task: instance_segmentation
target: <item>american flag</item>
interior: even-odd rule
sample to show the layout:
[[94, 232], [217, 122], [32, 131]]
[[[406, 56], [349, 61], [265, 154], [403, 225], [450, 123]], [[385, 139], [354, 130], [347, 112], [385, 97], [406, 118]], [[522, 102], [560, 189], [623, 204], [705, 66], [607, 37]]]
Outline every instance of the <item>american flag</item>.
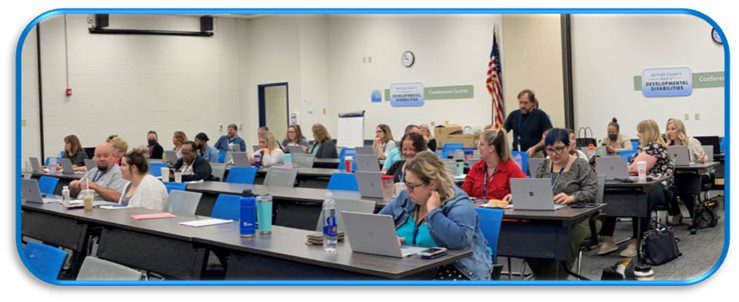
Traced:
[[493, 35], [493, 43], [488, 66], [487, 74], [486, 87], [492, 98], [493, 114], [493, 129], [498, 130], [502, 128], [504, 121], [504, 116], [505, 112], [504, 110], [502, 86], [502, 77], [501, 75], [502, 69], [500, 61], [500, 54], [497, 41], [497, 32], [494, 28]]

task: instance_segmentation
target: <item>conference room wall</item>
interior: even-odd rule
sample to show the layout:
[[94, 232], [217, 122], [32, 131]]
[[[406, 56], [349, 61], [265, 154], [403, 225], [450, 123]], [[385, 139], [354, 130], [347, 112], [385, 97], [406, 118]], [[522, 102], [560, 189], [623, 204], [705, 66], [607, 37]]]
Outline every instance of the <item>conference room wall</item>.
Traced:
[[22, 148], [20, 156], [24, 159], [23, 166], [29, 157], [40, 157], [40, 141], [39, 136], [40, 127], [38, 93], [38, 79], [37, 48], [36, 29], [34, 28], [29, 32], [27, 37], [23, 44], [21, 63], [22, 76], [21, 83], [22, 87], [21, 104], [21, 142]]
[[[213, 37], [188, 37], [133, 35], [101, 35], [88, 33], [87, 15], [67, 15], [69, 61], [69, 82], [73, 92], [72, 97], [65, 97], [64, 16], [53, 16], [41, 22], [41, 59], [42, 69], [45, 155], [56, 156], [63, 148], [63, 136], [77, 134], [84, 146], [94, 146], [114, 132], [128, 141], [130, 148], [146, 144], [146, 131], [153, 129], [159, 133], [160, 143], [167, 149], [172, 147], [171, 137], [175, 130], [184, 130], [191, 140], [197, 132], [206, 132], [213, 140], [226, 131], [218, 126], [236, 121], [239, 117], [239, 81], [240, 77], [237, 20], [217, 18], [213, 28], [216, 33]], [[110, 15], [110, 28], [166, 29], [171, 30], [199, 30], [198, 16], [150, 15]], [[39, 131], [26, 131], [24, 141], [37, 140]], [[31, 99], [24, 99], [24, 115], [33, 113]], [[24, 61], [36, 61], [29, 46], [24, 51]], [[38, 88], [23, 84], [23, 96], [30, 95]], [[27, 150], [33, 150], [33, 144], [24, 144], [24, 158]]]
[[[590, 126], [598, 139], [605, 137], [607, 125], [612, 117], [617, 117], [623, 133], [636, 139], [636, 124], [645, 119], [654, 119], [664, 133], [666, 120], [672, 117], [684, 120], [689, 136], [712, 135], [724, 136], [724, 87], [695, 89], [689, 97], [655, 98], [645, 98], [640, 91], [633, 91], [633, 76], [641, 75], [643, 68], [670, 67], [689, 67], [694, 73], [724, 71], [724, 49], [711, 40], [711, 26], [700, 18], [687, 15], [572, 15], [572, 50], [575, 121], [576, 127]], [[700, 113], [700, 120], [695, 120], [695, 113]], [[690, 118], [686, 120], [684, 114], [689, 112]]]

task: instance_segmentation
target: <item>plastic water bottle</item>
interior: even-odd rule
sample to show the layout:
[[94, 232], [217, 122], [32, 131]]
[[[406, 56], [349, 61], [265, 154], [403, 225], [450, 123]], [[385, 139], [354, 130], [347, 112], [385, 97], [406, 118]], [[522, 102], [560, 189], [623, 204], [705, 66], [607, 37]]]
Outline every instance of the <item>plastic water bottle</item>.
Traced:
[[325, 252], [331, 254], [335, 253], [337, 248], [338, 242], [337, 233], [336, 210], [336, 205], [331, 192], [327, 192], [326, 197], [323, 203], [323, 247]]
[[290, 153], [284, 155], [283, 160], [284, 167], [288, 169], [292, 169], [292, 154], [288, 154]]
[[250, 190], [244, 190], [240, 199], [240, 233], [241, 237], [248, 238], [252, 238], [255, 236], [256, 210], [255, 199], [252, 195]]
[[589, 144], [589, 146], [587, 148], [588, 152], [587, 154], [588, 158], [592, 158], [595, 154], [596, 150], [596, 148], [593, 144]]
[[258, 152], [254, 154], [254, 162], [253, 164], [256, 169], [260, 169], [261, 165], [261, 153], [258, 153]]
[[63, 186], [62, 193], [62, 203], [66, 205], [70, 203], [70, 191], [68, 186]]

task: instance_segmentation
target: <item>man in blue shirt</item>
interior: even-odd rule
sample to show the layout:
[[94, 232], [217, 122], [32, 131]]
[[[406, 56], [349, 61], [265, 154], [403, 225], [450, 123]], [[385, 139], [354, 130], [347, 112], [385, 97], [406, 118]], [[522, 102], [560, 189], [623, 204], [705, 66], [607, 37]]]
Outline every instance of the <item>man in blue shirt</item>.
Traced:
[[245, 142], [242, 138], [237, 135], [237, 126], [234, 124], [230, 124], [228, 127], [228, 134], [221, 136], [214, 146], [217, 149], [221, 152], [234, 151], [246, 152], [246, 146]]
[[207, 144], [209, 140], [208, 136], [204, 133], [201, 132], [196, 135], [194, 141], [196, 145], [197, 151], [197, 155], [202, 157], [211, 163], [218, 163], [218, 150], [211, 146]]

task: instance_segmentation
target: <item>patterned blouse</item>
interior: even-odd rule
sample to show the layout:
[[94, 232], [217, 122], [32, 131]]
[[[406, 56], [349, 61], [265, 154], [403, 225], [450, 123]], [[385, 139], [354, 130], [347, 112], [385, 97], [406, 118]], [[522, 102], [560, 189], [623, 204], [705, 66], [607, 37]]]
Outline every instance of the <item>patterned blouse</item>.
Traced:
[[[662, 183], [666, 186], [672, 185], [674, 178], [674, 165], [668, 154], [667, 148], [657, 143], [651, 143], [643, 147], [638, 147], [638, 153], [643, 152], [656, 158], [657, 160], [653, 168], [646, 172], [653, 177], [657, 177], [657, 175], [664, 175], [668, 178]], [[636, 157], [637, 156], [631, 157], [631, 163], [633, 163]]]

